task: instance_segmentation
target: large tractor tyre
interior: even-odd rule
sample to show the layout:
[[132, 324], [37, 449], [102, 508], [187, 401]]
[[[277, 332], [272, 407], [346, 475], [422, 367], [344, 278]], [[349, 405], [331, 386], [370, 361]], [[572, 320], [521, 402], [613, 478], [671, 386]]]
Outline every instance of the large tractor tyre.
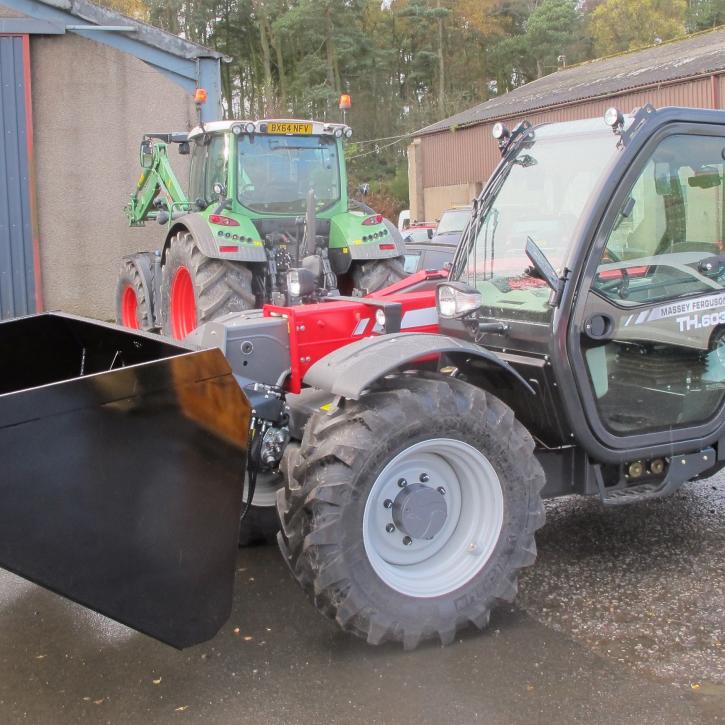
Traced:
[[354, 289], [363, 295], [378, 291], [395, 283], [407, 276], [404, 267], [404, 258], [400, 257], [362, 262], [352, 262], [351, 273]]
[[[239, 546], [243, 547], [260, 544], [271, 544], [275, 542], [280, 526], [276, 505], [276, 492], [282, 485], [283, 479], [280, 473], [260, 472], [257, 477], [252, 505], [244, 516], [241, 522], [239, 538]], [[244, 500], [247, 501], [247, 483], [245, 480], [244, 493]]]
[[192, 234], [182, 230], [172, 238], [162, 267], [161, 296], [163, 327], [163, 333], [176, 339], [183, 339], [199, 325], [228, 313], [250, 309], [255, 306], [255, 296], [252, 290], [252, 271], [242, 263], [211, 258], [203, 254], [196, 243]]
[[472, 623], [479, 628], [487, 626], [491, 609], [500, 601], [512, 601], [516, 594], [518, 570], [535, 562], [534, 532], [543, 525], [545, 516], [540, 493], [545, 477], [533, 454], [534, 442], [508, 406], [495, 397], [459, 380], [427, 375], [396, 375], [387, 379], [358, 401], [343, 401], [329, 413], [318, 412], [309, 420], [301, 446], [289, 465], [286, 484], [277, 497], [282, 530], [278, 536], [279, 546], [294, 576], [322, 614], [336, 620], [342, 628], [374, 644], [397, 640], [410, 650], [426, 639], [439, 638], [444, 645], [452, 642], [458, 630]]
[[152, 300], [148, 298], [142, 280], [141, 273], [136, 264], [130, 260], [122, 260], [117, 281], [115, 304], [116, 316], [116, 323], [131, 329], [151, 330], [154, 326]]

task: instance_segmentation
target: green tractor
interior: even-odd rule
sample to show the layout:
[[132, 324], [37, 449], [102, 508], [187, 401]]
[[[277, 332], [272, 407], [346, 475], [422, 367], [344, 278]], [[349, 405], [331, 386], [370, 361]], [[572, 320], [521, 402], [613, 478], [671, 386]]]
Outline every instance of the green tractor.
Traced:
[[[158, 330], [176, 339], [184, 338], [197, 326], [228, 313], [257, 308], [264, 304], [291, 305], [327, 296], [367, 294], [390, 285], [405, 276], [403, 265], [404, 241], [394, 225], [361, 202], [349, 198], [343, 143], [353, 132], [343, 124], [290, 120], [208, 122], [187, 133], [146, 134], [140, 145], [141, 176], [125, 210], [131, 226], [141, 226], [154, 219], [166, 229], [162, 250], [123, 257], [116, 292], [116, 322], [135, 329]], [[177, 144], [180, 153], [192, 155], [187, 195], [172, 170], [168, 155], [169, 144]]]

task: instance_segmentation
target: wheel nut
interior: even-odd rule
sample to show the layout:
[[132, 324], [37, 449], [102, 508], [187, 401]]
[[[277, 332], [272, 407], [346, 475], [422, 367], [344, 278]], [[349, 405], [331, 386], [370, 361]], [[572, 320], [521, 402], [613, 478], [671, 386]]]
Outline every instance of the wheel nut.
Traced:
[[393, 504], [393, 502], [388, 498], [386, 498], [384, 502], [383, 500], [383, 507], [384, 505], [386, 509], [389, 509]]
[[391, 533], [395, 531], [395, 527], [394, 524], [390, 523], [386, 525], [386, 531], [387, 533]]
[[444, 487], [441, 486], [437, 488], [437, 490], [441, 495], [445, 495], [446, 493], [446, 491]]
[[420, 474], [419, 479], [421, 483], [427, 483], [429, 480], [429, 476], [427, 473], [424, 473]]
[[405, 478], [402, 478], [398, 479], [397, 485], [402, 488], [406, 486], [407, 486], [407, 481]]
[[412, 544], [412, 538], [409, 536], [405, 536], [403, 539], [403, 544], [406, 546]]

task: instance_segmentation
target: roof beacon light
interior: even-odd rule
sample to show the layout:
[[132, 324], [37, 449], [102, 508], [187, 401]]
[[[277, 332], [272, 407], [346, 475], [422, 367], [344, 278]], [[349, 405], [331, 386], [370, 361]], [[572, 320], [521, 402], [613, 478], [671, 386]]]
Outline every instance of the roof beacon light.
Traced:
[[604, 114], [604, 122], [608, 125], [617, 133], [624, 126], [624, 118], [622, 112], [615, 107], [609, 107]]
[[350, 110], [351, 106], [351, 96], [348, 94], [341, 94], [339, 100], [339, 110]]
[[247, 134], [253, 134], [255, 131], [255, 124], [252, 122], [248, 122], [245, 126], [245, 130]]
[[207, 91], [202, 88], [196, 88], [194, 95], [194, 100], [195, 104], [200, 105], [204, 104], [207, 99]]

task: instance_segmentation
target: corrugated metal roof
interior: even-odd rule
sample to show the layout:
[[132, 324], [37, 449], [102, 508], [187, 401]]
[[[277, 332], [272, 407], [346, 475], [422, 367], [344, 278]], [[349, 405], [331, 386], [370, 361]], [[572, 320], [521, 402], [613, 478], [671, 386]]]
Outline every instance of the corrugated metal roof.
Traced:
[[129, 17], [117, 12], [94, 4], [86, 0], [35, 0], [42, 4], [65, 11], [70, 14], [92, 24], [104, 26], [116, 26], [121, 25], [134, 27], [133, 37], [147, 45], [152, 46], [176, 56], [187, 59], [204, 58], [202, 57], [230, 60], [227, 56], [217, 51], [174, 35], [149, 24]]
[[642, 50], [588, 62], [550, 74], [420, 130], [414, 135], [424, 135], [478, 124], [496, 119], [560, 105], [618, 93], [628, 90], [725, 70], [725, 27], [695, 35], [682, 40], [669, 42]]

